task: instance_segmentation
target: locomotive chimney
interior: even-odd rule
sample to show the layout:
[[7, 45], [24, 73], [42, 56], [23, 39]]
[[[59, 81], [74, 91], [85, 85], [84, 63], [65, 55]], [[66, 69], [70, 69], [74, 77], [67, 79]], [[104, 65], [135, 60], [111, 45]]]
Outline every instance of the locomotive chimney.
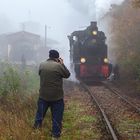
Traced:
[[97, 22], [93, 21], [91, 21], [90, 24], [91, 29], [93, 30], [97, 30], [98, 32]]

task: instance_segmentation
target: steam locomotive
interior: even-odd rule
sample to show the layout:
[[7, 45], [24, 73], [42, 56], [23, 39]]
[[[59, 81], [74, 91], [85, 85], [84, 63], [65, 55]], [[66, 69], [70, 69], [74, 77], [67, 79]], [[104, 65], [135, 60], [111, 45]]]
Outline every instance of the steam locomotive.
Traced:
[[96, 81], [100, 81], [108, 78], [110, 74], [111, 71], [109, 62], [107, 56], [107, 52], [106, 37], [104, 33], [104, 32], [98, 30], [97, 23], [98, 22], [91, 22], [90, 25], [85, 30], [75, 31], [69, 36], [68, 35], [70, 46], [70, 58], [71, 66], [75, 68], [74, 69], [76, 76], [77, 79], [87, 82]]

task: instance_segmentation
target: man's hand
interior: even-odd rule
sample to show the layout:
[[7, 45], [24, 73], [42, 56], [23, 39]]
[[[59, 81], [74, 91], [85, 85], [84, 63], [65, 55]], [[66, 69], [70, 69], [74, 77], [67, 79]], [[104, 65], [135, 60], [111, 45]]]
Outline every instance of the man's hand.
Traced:
[[59, 58], [59, 62], [60, 64], [64, 64], [63, 61], [63, 59], [61, 58]]

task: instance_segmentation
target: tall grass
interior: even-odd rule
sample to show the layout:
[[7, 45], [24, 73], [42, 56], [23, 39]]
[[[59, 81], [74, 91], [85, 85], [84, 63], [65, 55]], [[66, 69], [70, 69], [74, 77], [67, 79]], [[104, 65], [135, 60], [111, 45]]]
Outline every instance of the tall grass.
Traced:
[[[51, 115], [50, 111], [48, 111], [44, 120], [42, 129], [38, 130], [34, 130], [32, 127], [34, 123], [34, 119], [36, 111], [37, 106], [36, 106], [38, 95], [39, 94], [24, 94], [22, 93], [18, 94], [12, 93], [5, 96], [1, 96], [0, 101], [0, 140], [51, 140]], [[62, 134], [61, 140], [90, 140], [90, 139], [94, 140], [99, 140], [101, 136], [100, 131], [97, 126], [97, 117], [90, 105], [88, 105], [86, 97], [82, 94], [82, 97], [79, 90], [75, 90], [75, 87], [74, 89], [68, 92], [65, 98], [65, 109]]]
[[[32, 127], [34, 123], [34, 120], [37, 107], [38, 92], [39, 86], [39, 79], [38, 72], [37, 68], [33, 67], [27, 67], [23, 69], [18, 65], [14, 65], [7, 63], [1, 63], [0, 66], [0, 140], [50, 140], [51, 130], [51, 114], [49, 110], [43, 123], [43, 128], [39, 130], [34, 130]], [[97, 116], [92, 114], [92, 115], [88, 112], [89, 106], [88, 107], [84, 93], [81, 97], [81, 91], [77, 87], [71, 86], [69, 84], [65, 84], [67, 91], [67, 95], [65, 101], [65, 109], [63, 127], [62, 136], [62, 140], [81, 140], [100, 139], [100, 134], [95, 127], [97, 123]]]

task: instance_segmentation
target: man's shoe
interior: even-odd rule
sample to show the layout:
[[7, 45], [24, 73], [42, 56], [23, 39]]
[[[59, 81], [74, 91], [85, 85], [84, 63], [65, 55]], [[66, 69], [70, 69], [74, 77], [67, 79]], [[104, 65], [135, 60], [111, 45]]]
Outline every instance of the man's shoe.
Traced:
[[58, 137], [52, 137], [52, 140], [60, 140], [60, 138]]

